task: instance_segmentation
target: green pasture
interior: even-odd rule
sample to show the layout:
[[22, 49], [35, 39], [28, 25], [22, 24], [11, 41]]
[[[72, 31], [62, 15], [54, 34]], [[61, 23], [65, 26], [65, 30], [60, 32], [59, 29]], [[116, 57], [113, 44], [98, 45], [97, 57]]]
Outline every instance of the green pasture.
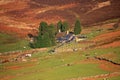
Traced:
[[[28, 41], [24, 39], [20, 39], [11, 35], [6, 34], [2, 33], [0, 33], [0, 52], [6, 52], [10, 51], [23, 50], [30, 49], [29, 44], [29, 42]], [[25, 47], [27, 48], [24, 48]]]
[[[92, 76], [100, 74], [105, 74], [109, 72], [107, 71], [105, 71], [99, 68], [99, 65], [94, 63], [82, 63], [82, 60], [86, 59], [85, 55], [84, 57], [82, 53], [83, 52], [66, 53], [57, 54], [41, 53], [38, 52], [38, 53], [33, 54], [31, 58], [28, 58], [28, 62], [21, 62], [15, 63], [17, 62], [6, 63], [1, 66], [5, 67], [1, 70], [2, 74], [1, 72], [0, 75], [1, 79], [4, 76], [14, 76], [16, 77], [10, 80], [64, 80], [72, 78], [83, 77]], [[17, 69], [10, 69], [6, 70], [7, 67], [11, 67], [9, 66], [18, 66], [23, 68]], [[33, 66], [25, 67], [23, 66], [28, 65], [30, 64], [33, 64]], [[37, 59], [37, 61], [35, 62], [30, 61], [33, 59]]]
[[[96, 56], [103, 57], [118, 63], [120, 63], [120, 47], [111, 48], [113, 47], [109, 48], [104, 48], [92, 49], [82, 52], [85, 54], [89, 54], [91, 57]], [[112, 54], [117, 56], [113, 57], [108, 57], [110, 56], [106, 57], [103, 55], [105, 54]]]

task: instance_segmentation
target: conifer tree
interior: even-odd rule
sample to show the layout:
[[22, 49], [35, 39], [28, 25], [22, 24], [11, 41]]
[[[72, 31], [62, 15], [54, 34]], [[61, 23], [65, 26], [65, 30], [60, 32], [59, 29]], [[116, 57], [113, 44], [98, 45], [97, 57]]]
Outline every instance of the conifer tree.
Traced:
[[46, 22], [41, 22], [39, 28], [38, 36], [36, 38], [35, 42], [32, 44], [29, 45], [33, 48], [37, 48], [48, 47], [55, 45], [55, 31], [56, 33], [55, 28], [53, 24], [49, 25], [48, 26]]
[[53, 47], [56, 43], [55, 42], [55, 38], [56, 30], [54, 25], [52, 24], [51, 23], [48, 27], [49, 38], [50, 38], [52, 45]]
[[76, 35], [81, 33], [81, 28], [80, 21], [78, 20], [76, 20], [74, 30], [74, 34]]
[[63, 25], [64, 31], [67, 31], [69, 28], [69, 26], [67, 22], [65, 21], [64, 20]]
[[62, 21], [59, 21], [57, 24], [57, 32], [61, 32], [62, 25]]
[[60, 32], [64, 32], [68, 30], [68, 24], [65, 20], [64, 22], [60, 21], [57, 23], [57, 31], [59, 32], [60, 29]]

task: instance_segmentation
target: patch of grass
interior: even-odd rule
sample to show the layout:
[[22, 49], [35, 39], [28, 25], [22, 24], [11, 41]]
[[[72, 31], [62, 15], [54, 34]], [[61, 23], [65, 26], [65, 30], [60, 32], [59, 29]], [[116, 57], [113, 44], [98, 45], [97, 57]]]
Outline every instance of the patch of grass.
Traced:
[[99, 67], [95, 64], [75, 64], [77, 65], [67, 66], [65, 66], [54, 68], [55, 67], [51, 68], [47, 69], [49, 68], [39, 71], [41, 72], [37, 72], [37, 71], [33, 73], [28, 74], [30, 73], [24, 75], [20, 77], [15, 78], [12, 80], [34, 80], [32, 79], [39, 80], [63, 80], [71, 78], [81, 77], [94, 75], [99, 74], [101, 74], [108, 73], [98, 68]]
[[118, 76], [116, 77], [108, 78], [108, 80], [120, 80], [120, 76]]
[[[99, 65], [97, 64], [90, 63], [86, 64], [82, 63], [77, 64], [74, 62], [80, 62], [80, 61], [85, 59], [85, 57], [81, 55], [83, 54], [81, 52], [67, 53], [55, 54], [41, 53], [43, 52], [39, 53], [33, 54], [31, 59], [37, 59], [37, 61], [35, 62], [27, 61], [29, 62], [12, 63], [14, 62], [10, 63], [7, 63], [3, 65], [4, 67], [15, 66], [20, 66], [24, 68], [16, 69], [9, 69], [1, 71], [3, 73], [0, 73], [1, 76], [8, 76], [6, 75], [16, 76], [13, 80], [34, 80], [32, 79], [39, 80], [66, 80], [66, 79], [79, 77], [90, 76], [94, 75], [107, 73], [107, 72], [99, 68]], [[28, 64], [33, 64], [33, 66], [27, 67], [24, 66], [26, 65], [30, 65]], [[67, 66], [67, 64], [70, 64], [70, 66]], [[20, 74], [21, 74], [21, 76], [17, 76]]]
[[[116, 76], [114, 77], [106, 78], [106, 80], [120, 80], [120, 76]], [[105, 80], [103, 79], [97, 79], [100, 80]]]
[[103, 32], [98, 31], [94, 30], [89, 33], [85, 34], [89, 40], [90, 39], [91, 39], [103, 33]]
[[[5, 52], [19, 50], [23, 50], [30, 49], [29, 44], [30, 43], [26, 40], [22, 39], [20, 39], [11, 35], [6, 34], [2, 33], [0, 33], [0, 52]], [[27, 48], [24, 48], [25, 47]]]
[[[111, 58], [107, 58], [115, 62], [120, 63], [120, 53], [119, 55], [120, 51], [120, 47], [116, 47], [114, 48], [108, 48], [102, 49], [104, 48], [100, 49], [101, 48], [97, 49], [94, 49], [93, 51], [93, 49], [85, 51], [84, 50], [84, 54], [90, 54], [92, 56], [102, 56], [102, 55], [112, 53], [116, 55], [116, 57], [114, 58], [109, 57]], [[103, 57], [104, 57], [105, 56], [103, 56]]]
[[62, 46], [56, 49], [59, 53], [59, 51], [62, 52], [69, 50], [67, 51], [71, 50], [76, 49], [81, 49], [89, 46], [93, 44], [94, 43], [88, 43], [86, 44], [80, 43], [73, 41], [69, 43], [66, 43]]

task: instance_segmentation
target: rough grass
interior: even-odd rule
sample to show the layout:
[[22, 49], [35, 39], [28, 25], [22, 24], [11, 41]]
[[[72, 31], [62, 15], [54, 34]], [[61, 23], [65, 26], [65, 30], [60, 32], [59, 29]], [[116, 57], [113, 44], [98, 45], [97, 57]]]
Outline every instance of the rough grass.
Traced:
[[[102, 74], [110, 73], [110, 71], [106, 71], [105, 68], [103, 71], [102, 67], [101, 69], [99, 63], [92, 63], [91, 61], [87, 63], [85, 60], [86, 60], [86, 54], [91, 57], [97, 56], [106, 58], [118, 63], [120, 63], [120, 47], [116, 47], [112, 48], [112, 47], [110, 48], [98, 48], [82, 50], [83, 49], [74, 52], [72, 51], [67, 52], [65, 51], [57, 53], [57, 52], [53, 54], [49, 53], [48, 52], [48, 51], [43, 52], [39, 52], [34, 54], [33, 53], [31, 58], [27, 58], [27, 62], [11, 62], [3, 64], [0, 64], [0, 79], [3, 79], [3, 77], [12, 76], [14, 76], [15, 77], [8, 80], [63, 80], [80, 77], [85, 77], [97, 75]], [[73, 43], [63, 45], [62, 47], [58, 48], [58, 50], [64, 50], [78, 48], [82, 48], [87, 47], [91, 45], [90, 43], [84, 44], [72, 42]], [[12, 48], [12, 47], [16, 50], [21, 49], [19, 50], [23, 50], [23, 44], [26, 45], [27, 45], [27, 40], [26, 43], [23, 39], [23, 43], [17, 39], [15, 39], [15, 42], [13, 41], [8, 44], [16, 44], [16, 45], [8, 46], [6, 47]], [[102, 34], [103, 33], [95, 30], [97, 29], [93, 30], [92, 35], [90, 34], [86, 34], [88, 35], [88, 39], [91, 39], [96, 36], [100, 34]], [[2, 44], [6, 42], [7, 38], [9, 42], [9, 36], [4, 34], [5, 35], [4, 37], [2, 33], [0, 38], [1, 38], [0, 44]], [[112, 77], [114, 78], [109, 78], [109, 80], [119, 80], [119, 77]], [[20, 45], [22, 46], [16, 49], [16, 46], [17, 45], [21, 46]], [[111, 57], [110, 55], [116, 55], [113, 58], [113, 56]], [[0, 50], [3, 46], [4, 49], [3, 44], [1, 48], [0, 46]], [[18, 67], [16, 70], [15, 67]], [[3, 52], [5, 51], [3, 48]], [[107, 54], [111, 54], [109, 55]]]
[[[59, 67], [55, 68], [54, 67], [49, 69], [41, 70], [41, 72], [36, 72], [29, 75], [29, 73], [21, 77], [19, 77], [12, 80], [34, 80], [32, 79], [39, 80], [63, 80], [75, 77], [80, 77], [93, 75], [105, 73], [105, 72], [98, 68], [97, 69], [97, 65], [93, 64], [81, 64], [77, 65], [73, 65], [68, 67], [68, 66]], [[96, 70], [96, 72], [93, 71]], [[93, 69], [95, 70], [92, 70]]]
[[[120, 76], [115, 76], [117, 77], [106, 78], [104, 79], [111, 80], [120, 80]], [[100, 80], [105, 80], [103, 79], [97, 79]]]
[[86, 34], [86, 36], [89, 38], [87, 39], [92, 39], [97, 36], [101, 34], [102, 32], [94, 30], [95, 31], [91, 31], [91, 32]]
[[[29, 44], [30, 43], [26, 40], [22, 39], [22, 40], [18, 38], [11, 35], [6, 34], [2, 33], [0, 33], [0, 52], [6, 52], [10, 51], [23, 50], [30, 49]], [[27, 48], [24, 48], [25, 47]]]
[[78, 49], [79, 50], [84, 49], [84, 48], [94, 44], [95, 43], [87, 43], [89, 42], [84, 43], [80, 43], [73, 41], [69, 43], [66, 43], [62, 46], [56, 49], [58, 53], [59, 52], [62, 52], [73, 51], [73, 49]]
[[[14, 76], [16, 77], [11, 80], [65, 80], [67, 79], [80, 77], [91, 76], [99, 74], [104, 74], [108, 72], [106, 71], [105, 71], [99, 68], [99, 65], [94, 63], [85, 63], [87, 64], [82, 63], [76, 64], [76, 62], [80, 62], [85, 59], [86, 59], [84, 55], [83, 57], [81, 52], [76, 52], [74, 53], [69, 53], [69, 56], [68, 53], [55, 54], [53, 55], [54, 54], [44, 53], [39, 53], [33, 54], [33, 57], [31, 58], [30, 59], [28, 62], [12, 63], [7, 63], [3, 65], [6, 68], [4, 69], [0, 70], [4, 73], [0, 73], [1, 76], [0, 77], [5, 76]], [[9, 66], [18, 66], [23, 68], [15, 69], [7, 69], [7, 67], [11, 67]], [[31, 62], [30, 60], [32, 59], [37, 59], [37, 61], [35, 62]], [[25, 66], [29, 64], [33, 64], [33, 66], [29, 66], [27, 67]], [[70, 64], [70, 66], [66, 66], [69, 64]]]
[[118, 76], [116, 77], [108, 78], [108, 80], [120, 80], [120, 76]]
[[[93, 57], [93, 56], [97, 56], [106, 58], [118, 63], [120, 63], [120, 53], [119, 55], [120, 51], [120, 47], [115, 47], [113, 48], [103, 48], [93, 49], [85, 51], [84, 50], [84, 54], [88, 54]], [[115, 57], [111, 56], [113, 57], [109, 56], [111, 57], [107, 56], [103, 56], [106, 54], [112, 54], [116, 55]]]

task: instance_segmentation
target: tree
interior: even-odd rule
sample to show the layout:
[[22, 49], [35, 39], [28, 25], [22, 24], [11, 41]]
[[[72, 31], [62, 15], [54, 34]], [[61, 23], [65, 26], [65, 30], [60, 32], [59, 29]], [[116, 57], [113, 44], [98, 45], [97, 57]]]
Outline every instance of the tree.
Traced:
[[62, 21], [59, 21], [57, 24], [57, 32], [61, 32], [62, 25]]
[[58, 31], [63, 32], [64, 32], [68, 30], [68, 24], [65, 20], [64, 22], [60, 21], [57, 23], [57, 31], [60, 32]]
[[67, 31], [69, 28], [69, 26], [67, 22], [65, 21], [64, 20], [63, 25], [64, 30], [62, 31]]
[[37, 48], [50, 47], [52, 45], [51, 41], [49, 37], [49, 33], [45, 32], [43, 35], [39, 36], [38, 36], [35, 46], [36, 44], [36, 48]]
[[39, 32], [37, 37], [36, 38], [35, 42], [29, 45], [33, 48], [37, 48], [48, 47], [55, 45], [55, 31], [56, 33], [55, 28], [53, 24], [49, 25], [48, 26], [46, 22], [41, 22], [39, 28]]
[[81, 33], [81, 28], [80, 21], [78, 20], [76, 20], [74, 30], [74, 34], [76, 35]]
[[53, 47], [56, 43], [55, 42], [55, 40], [56, 29], [55, 26], [53, 24], [50, 24], [48, 27], [49, 39], [50, 37], [50, 39]]
[[39, 28], [39, 34], [37, 35], [40, 35], [45, 34], [43, 33], [47, 31], [47, 29], [48, 26], [46, 22], [41, 22]]

